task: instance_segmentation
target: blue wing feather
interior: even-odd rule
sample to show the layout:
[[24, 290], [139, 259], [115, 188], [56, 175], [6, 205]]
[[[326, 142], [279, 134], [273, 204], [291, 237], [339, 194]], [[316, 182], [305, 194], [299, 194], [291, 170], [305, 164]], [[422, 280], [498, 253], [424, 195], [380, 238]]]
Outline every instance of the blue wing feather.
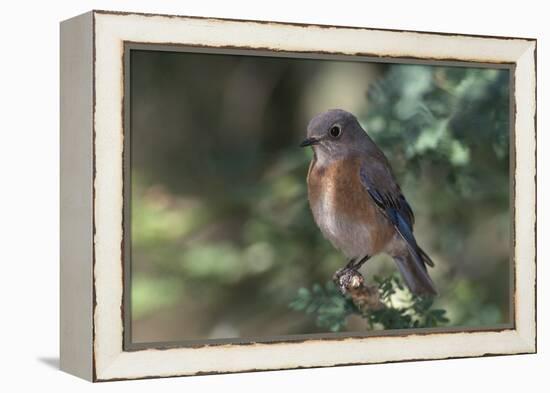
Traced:
[[384, 190], [376, 185], [367, 174], [365, 168], [361, 166], [360, 171], [360, 179], [362, 184], [366, 189], [370, 196], [383, 213], [389, 220], [400, 235], [404, 239], [411, 254], [417, 263], [424, 269], [426, 269], [425, 262], [433, 267], [433, 263], [426, 253], [421, 250], [417, 243], [413, 234], [414, 215], [410, 206], [402, 194], [394, 195], [390, 192]]

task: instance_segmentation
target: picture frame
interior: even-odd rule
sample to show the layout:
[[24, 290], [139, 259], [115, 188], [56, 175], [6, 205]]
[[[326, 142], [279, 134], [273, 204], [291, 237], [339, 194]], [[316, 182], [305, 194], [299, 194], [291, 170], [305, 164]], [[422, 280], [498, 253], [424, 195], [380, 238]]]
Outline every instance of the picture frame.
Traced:
[[[498, 37], [317, 25], [99, 11], [92, 11], [61, 23], [61, 57], [60, 61], [61, 93], [61, 143], [60, 364], [62, 370], [91, 381], [102, 381], [269, 370], [532, 353], [536, 350], [536, 39]], [[333, 334], [269, 339], [247, 339], [154, 347], [132, 346], [128, 339], [128, 227], [124, 218], [127, 213], [129, 153], [125, 101], [127, 96], [128, 50], [144, 47], [160, 47], [166, 51], [213, 52], [313, 58], [364, 58], [373, 61], [413, 64], [473, 64], [508, 68], [511, 73], [511, 152], [512, 239], [513, 324], [495, 329], [441, 329], [403, 332], [399, 331], [378, 335]]]

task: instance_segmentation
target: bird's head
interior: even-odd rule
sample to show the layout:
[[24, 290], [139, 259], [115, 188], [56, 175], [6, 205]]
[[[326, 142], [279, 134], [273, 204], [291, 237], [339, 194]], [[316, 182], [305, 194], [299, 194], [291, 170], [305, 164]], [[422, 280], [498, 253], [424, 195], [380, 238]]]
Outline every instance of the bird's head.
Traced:
[[370, 140], [354, 115], [346, 111], [339, 109], [332, 109], [315, 116], [309, 123], [307, 129], [307, 137], [300, 145], [301, 147], [312, 146], [316, 154], [329, 158], [336, 158], [344, 156], [358, 150], [365, 149]]

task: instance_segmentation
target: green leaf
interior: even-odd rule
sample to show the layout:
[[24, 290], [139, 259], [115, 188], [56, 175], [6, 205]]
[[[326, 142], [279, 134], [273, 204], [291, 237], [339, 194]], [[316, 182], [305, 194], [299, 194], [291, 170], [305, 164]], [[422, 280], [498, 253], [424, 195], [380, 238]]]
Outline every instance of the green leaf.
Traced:
[[301, 287], [303, 288], [299, 288], [298, 292], [298, 296], [301, 297], [309, 297], [310, 293], [308, 289]]

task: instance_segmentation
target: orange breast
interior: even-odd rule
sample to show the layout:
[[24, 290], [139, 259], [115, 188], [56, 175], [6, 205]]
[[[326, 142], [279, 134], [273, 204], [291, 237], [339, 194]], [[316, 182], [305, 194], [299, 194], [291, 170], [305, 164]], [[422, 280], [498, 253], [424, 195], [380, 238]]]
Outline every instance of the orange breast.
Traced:
[[[361, 183], [359, 174], [361, 161], [357, 158], [349, 158], [335, 161], [323, 167], [316, 165], [315, 161], [311, 164], [308, 176], [308, 192], [310, 204], [313, 210], [320, 200], [329, 201], [338, 216], [338, 220], [340, 227], [342, 222], [359, 223], [365, 224], [368, 228], [364, 233], [351, 234], [344, 228], [341, 232], [342, 236], [348, 236], [350, 242], [364, 241], [365, 247], [372, 256], [381, 252], [392, 238], [395, 232], [391, 224], [383, 215]], [[348, 239], [337, 239], [336, 243], [340, 244], [339, 248], [344, 248], [340, 245], [345, 244]], [[321, 226], [322, 217], [316, 217], [316, 222]]]

